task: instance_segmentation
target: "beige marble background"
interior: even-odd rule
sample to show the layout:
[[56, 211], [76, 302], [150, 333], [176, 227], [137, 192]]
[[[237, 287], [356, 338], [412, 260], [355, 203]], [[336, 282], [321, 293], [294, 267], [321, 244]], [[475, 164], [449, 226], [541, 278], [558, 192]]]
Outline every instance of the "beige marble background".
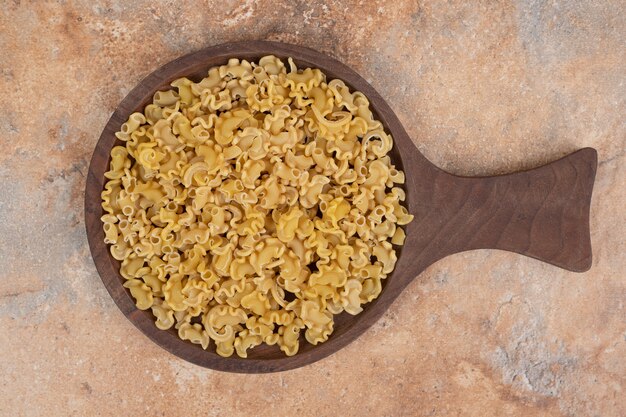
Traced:
[[[0, 416], [297, 415], [335, 416], [626, 416], [626, 186], [626, 25], [623, 1], [326, 1], [194, 1], [2, 1], [0, 8], [0, 352]], [[599, 165], [592, 207], [593, 268], [585, 274], [571, 273], [518, 255], [494, 251], [476, 251], [447, 258], [428, 268], [402, 295], [383, 318], [358, 341], [329, 358], [305, 368], [277, 374], [248, 376], [215, 372], [191, 365], [163, 351], [138, 332], [120, 313], [101, 284], [89, 254], [84, 230], [82, 200], [88, 161], [103, 126], [120, 100], [142, 77], [179, 55], [222, 42], [249, 39], [272, 39], [310, 46], [338, 58], [362, 74], [387, 99], [420, 149], [432, 161], [453, 173], [471, 175], [501, 173], [546, 163], [580, 147], [593, 146], [599, 151]]]

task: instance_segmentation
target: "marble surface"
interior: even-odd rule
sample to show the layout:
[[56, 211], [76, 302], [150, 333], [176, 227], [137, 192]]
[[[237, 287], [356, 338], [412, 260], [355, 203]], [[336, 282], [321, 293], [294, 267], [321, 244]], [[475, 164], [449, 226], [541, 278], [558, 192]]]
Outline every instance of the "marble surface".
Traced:
[[[187, 1], [55, 1], [5, 0], [0, 9], [0, 143], [0, 416], [236, 415], [407, 416], [626, 416], [626, 186], [626, 56], [626, 21], [622, 1], [388, 1]], [[179, 55], [222, 42], [250, 39], [272, 39], [310, 46], [344, 61], [364, 76], [386, 98], [422, 152], [437, 165], [456, 174], [475, 175], [502, 173], [543, 164], [586, 145], [599, 151], [599, 164], [591, 212], [591, 231], [594, 254], [593, 269], [580, 275], [510, 253], [484, 250], [455, 255], [432, 265], [411, 284], [382, 319], [356, 342], [321, 362], [293, 371], [267, 375], [241, 375], [213, 372], [182, 361], [154, 345], [122, 316], [103, 287], [90, 257], [84, 229], [82, 199], [89, 158], [104, 124], [122, 98], [142, 77]]]

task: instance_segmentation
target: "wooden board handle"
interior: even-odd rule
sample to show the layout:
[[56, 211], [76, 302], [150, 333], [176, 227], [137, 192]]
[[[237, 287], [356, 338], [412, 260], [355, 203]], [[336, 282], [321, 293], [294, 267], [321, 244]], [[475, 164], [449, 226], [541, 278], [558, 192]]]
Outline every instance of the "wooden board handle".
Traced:
[[[454, 253], [475, 249], [502, 249], [532, 257], [571, 271], [584, 272], [591, 267], [592, 257], [589, 227], [590, 202], [597, 164], [597, 151], [591, 148], [584, 148], [561, 159], [535, 169], [506, 175], [489, 177], [458, 177], [439, 171], [433, 175], [433, 188], [426, 191], [432, 193], [428, 212], [439, 219], [430, 232], [422, 234], [424, 240], [416, 247], [432, 254], [438, 259]], [[426, 206], [420, 207], [418, 202], [416, 219]], [[419, 233], [420, 225], [416, 224], [414, 233]]]

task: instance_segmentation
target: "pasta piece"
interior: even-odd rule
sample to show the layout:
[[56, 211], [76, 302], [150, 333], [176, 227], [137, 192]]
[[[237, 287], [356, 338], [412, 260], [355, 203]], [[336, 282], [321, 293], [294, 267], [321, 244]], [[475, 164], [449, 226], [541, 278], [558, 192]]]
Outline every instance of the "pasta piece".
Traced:
[[141, 310], [146, 310], [152, 307], [154, 301], [153, 294], [150, 288], [144, 283], [139, 280], [135, 279], [131, 279], [124, 283], [124, 287], [128, 288], [135, 299], [137, 308]]
[[210, 339], [208, 333], [204, 331], [202, 325], [198, 324], [183, 323], [178, 329], [178, 334], [180, 338], [184, 340], [188, 340], [195, 344], [200, 344], [204, 350], [208, 348]]

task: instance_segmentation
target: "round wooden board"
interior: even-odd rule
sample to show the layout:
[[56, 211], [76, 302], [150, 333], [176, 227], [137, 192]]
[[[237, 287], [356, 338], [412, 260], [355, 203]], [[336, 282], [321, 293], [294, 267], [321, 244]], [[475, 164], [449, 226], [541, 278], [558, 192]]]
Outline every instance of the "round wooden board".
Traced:
[[[586, 271], [591, 265], [591, 247], [589, 233], [589, 207], [597, 163], [597, 152], [590, 148], [583, 149], [550, 164], [529, 171], [494, 177], [470, 178], [455, 176], [438, 169], [419, 152], [386, 102], [362, 77], [338, 61], [308, 48], [274, 42], [251, 41], [226, 44], [207, 48], [172, 61], [155, 71], [139, 83], [120, 104], [106, 125], [93, 153], [88, 174], [85, 197], [85, 221], [91, 253], [103, 283], [121, 310], [131, 322], [158, 345], [187, 361], [216, 370], [245, 373], [262, 373], [288, 370], [315, 362], [335, 352], [354, 340], [373, 324], [412, 280], [429, 265], [450, 254], [472, 249], [491, 248], [517, 252], [574, 271]], [[132, 112], [141, 111], [152, 99], [154, 92], [171, 88], [169, 83], [180, 76], [198, 80], [206, 75], [209, 68], [225, 64], [230, 57], [253, 61], [270, 54], [285, 59], [291, 56], [299, 68], [320, 68], [329, 79], [340, 78], [352, 89], [363, 92], [370, 101], [372, 110], [394, 139], [391, 157], [394, 164], [406, 173], [407, 209], [417, 218], [405, 228], [407, 237], [404, 247], [397, 248], [398, 260], [395, 270], [385, 281], [380, 297], [364, 306], [363, 312], [356, 316], [343, 313], [335, 317], [335, 329], [327, 342], [314, 346], [301, 339], [299, 353], [288, 358], [274, 346], [261, 345], [251, 350], [247, 359], [236, 357], [224, 358], [217, 355], [212, 347], [205, 351], [199, 346], [180, 339], [174, 330], [164, 331], [157, 329], [151, 312], [138, 310], [131, 295], [122, 285], [124, 280], [119, 273], [119, 262], [112, 258], [106, 245], [100, 217], [104, 214], [100, 203], [105, 181], [104, 173], [108, 168], [111, 148], [120, 143], [114, 135]]]

